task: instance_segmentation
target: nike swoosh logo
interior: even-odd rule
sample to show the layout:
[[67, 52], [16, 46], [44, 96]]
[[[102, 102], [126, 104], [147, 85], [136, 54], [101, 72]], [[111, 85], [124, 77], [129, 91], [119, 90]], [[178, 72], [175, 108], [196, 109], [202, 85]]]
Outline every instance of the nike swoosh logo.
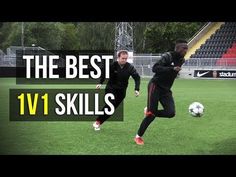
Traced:
[[200, 74], [199, 72], [197, 73], [197, 77], [200, 77], [210, 72], [208, 71]]

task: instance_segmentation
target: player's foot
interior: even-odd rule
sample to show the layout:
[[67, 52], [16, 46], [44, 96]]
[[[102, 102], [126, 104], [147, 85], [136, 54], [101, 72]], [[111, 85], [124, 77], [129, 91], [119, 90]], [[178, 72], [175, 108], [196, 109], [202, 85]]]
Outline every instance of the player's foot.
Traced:
[[144, 145], [144, 142], [142, 138], [140, 137], [135, 137], [134, 140], [137, 145]]
[[147, 107], [145, 107], [144, 110], [144, 116], [146, 116], [147, 111]]
[[99, 131], [100, 129], [101, 124], [100, 123], [99, 121], [95, 121], [93, 124], [93, 127], [95, 131]]

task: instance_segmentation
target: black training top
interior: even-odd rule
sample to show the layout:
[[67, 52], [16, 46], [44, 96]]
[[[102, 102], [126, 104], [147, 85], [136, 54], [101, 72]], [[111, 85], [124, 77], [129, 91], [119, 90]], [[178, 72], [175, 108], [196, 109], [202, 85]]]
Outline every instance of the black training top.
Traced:
[[[120, 66], [117, 61], [116, 61], [112, 63], [110, 67], [110, 77], [107, 84], [107, 88], [118, 89], [126, 89], [128, 86], [128, 80], [131, 75], [135, 82], [135, 90], [139, 91], [140, 87], [140, 77], [134, 66], [127, 62], [123, 67]], [[105, 78], [105, 74], [106, 73], [102, 72], [100, 83], [101, 84], [104, 82]]]
[[178, 66], [181, 67], [185, 61], [186, 60], [182, 57], [176, 52], [167, 52], [162, 55], [160, 60], [155, 63], [152, 69], [152, 70], [155, 74], [151, 80], [151, 82], [152, 82], [156, 83], [158, 87], [163, 89], [169, 91], [172, 86], [174, 81], [178, 74], [178, 72], [174, 70], [174, 67]]

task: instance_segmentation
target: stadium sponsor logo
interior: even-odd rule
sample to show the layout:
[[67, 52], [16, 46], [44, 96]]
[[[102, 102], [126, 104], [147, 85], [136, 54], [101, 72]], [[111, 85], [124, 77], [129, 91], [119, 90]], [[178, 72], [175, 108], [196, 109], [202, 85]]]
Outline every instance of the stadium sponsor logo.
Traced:
[[236, 78], [236, 70], [195, 70], [194, 73], [194, 77], [200, 78], [204, 77], [205, 78]]
[[207, 74], [208, 73], [210, 72], [209, 71], [202, 73], [198, 72], [197, 75], [197, 77], [201, 77]]
[[232, 72], [228, 71], [230, 72], [220, 72], [219, 75], [221, 77], [225, 77], [236, 78], [236, 72]]

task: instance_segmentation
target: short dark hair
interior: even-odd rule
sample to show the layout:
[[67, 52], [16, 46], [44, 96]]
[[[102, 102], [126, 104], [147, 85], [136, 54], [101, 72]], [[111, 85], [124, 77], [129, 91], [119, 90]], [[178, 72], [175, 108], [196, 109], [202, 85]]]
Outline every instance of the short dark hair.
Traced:
[[117, 57], [118, 56], [119, 58], [121, 54], [123, 54], [128, 55], [128, 51], [126, 50], [122, 50], [118, 51]]
[[175, 43], [175, 44], [184, 43], [188, 43], [186, 40], [182, 39], [177, 39]]

